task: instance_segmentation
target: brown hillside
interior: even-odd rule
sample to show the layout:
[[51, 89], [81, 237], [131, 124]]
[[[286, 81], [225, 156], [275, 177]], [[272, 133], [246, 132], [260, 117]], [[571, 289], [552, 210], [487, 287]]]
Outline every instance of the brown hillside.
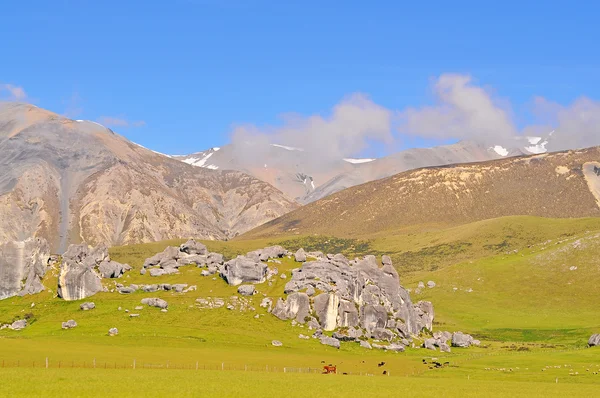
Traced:
[[382, 231], [420, 225], [435, 225], [446, 226], [511, 215], [527, 215], [558, 218], [600, 216], [600, 170], [600, 147], [588, 149], [498, 160], [481, 163], [445, 166], [408, 171], [388, 178], [353, 187], [303, 207], [272, 221], [245, 234], [243, 238], [267, 237], [282, 234], [322, 234], [340, 236], [363, 236]]

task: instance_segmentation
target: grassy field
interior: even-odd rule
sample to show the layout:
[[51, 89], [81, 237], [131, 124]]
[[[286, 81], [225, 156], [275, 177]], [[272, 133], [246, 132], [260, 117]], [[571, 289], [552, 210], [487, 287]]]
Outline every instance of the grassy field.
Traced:
[[[289, 396], [337, 396], [342, 394], [430, 396], [437, 393], [446, 396], [590, 396], [600, 383], [600, 349], [585, 347], [590, 334], [600, 332], [600, 318], [596, 315], [600, 292], [595, 283], [600, 267], [600, 219], [554, 220], [525, 217], [510, 217], [444, 229], [390, 231], [357, 239], [312, 236], [288, 237], [256, 241], [206, 242], [210, 250], [224, 253], [228, 257], [279, 242], [289, 249], [301, 248], [354, 255], [390, 253], [405, 285], [412, 290], [413, 301], [431, 300], [436, 312], [434, 329], [469, 332], [484, 342], [480, 348], [454, 349], [449, 355], [415, 348], [401, 354], [362, 350], [356, 343], [343, 343], [340, 350], [297, 338], [300, 333], [311, 335], [307, 329], [274, 318], [258, 305], [264, 296], [281, 297], [286, 280], [275, 276], [271, 284], [257, 285], [259, 293], [248, 302], [257, 311], [197, 308], [196, 298], [219, 297], [234, 304], [238, 292], [216, 276], [202, 277], [197, 267], [182, 267], [180, 274], [155, 278], [138, 273], [145, 258], [181, 241], [111, 248], [113, 259], [131, 264], [135, 268], [120, 279], [104, 281], [112, 289], [115, 284], [185, 283], [198, 286], [196, 291], [185, 293], [164, 292], [124, 295], [114, 292], [100, 293], [89, 299], [97, 304], [95, 311], [79, 311], [80, 302], [65, 302], [55, 297], [56, 270], [48, 274], [44, 283], [54, 291], [0, 301], [0, 324], [27, 316], [32, 324], [23, 331], [0, 330], [1, 395], [55, 396], [77, 387], [75, 395], [148, 395], [257, 396], [283, 392]], [[324, 363], [335, 363], [343, 375], [331, 376], [284, 373], [284, 368], [320, 369]], [[135, 311], [143, 297], [162, 297], [170, 303], [167, 313], [148, 307]], [[281, 264], [271, 264], [287, 275], [299, 264], [285, 258]], [[61, 321], [76, 319], [78, 328], [62, 331]], [[435, 288], [417, 289], [418, 281], [435, 281]], [[430, 367], [432, 358], [450, 365], [440, 369]], [[118, 327], [119, 335], [110, 338], [107, 333], [110, 327]], [[283, 347], [272, 347], [271, 340], [283, 341]], [[48, 357], [49, 369], [43, 368]], [[23, 382], [36, 379], [36, 384]]]

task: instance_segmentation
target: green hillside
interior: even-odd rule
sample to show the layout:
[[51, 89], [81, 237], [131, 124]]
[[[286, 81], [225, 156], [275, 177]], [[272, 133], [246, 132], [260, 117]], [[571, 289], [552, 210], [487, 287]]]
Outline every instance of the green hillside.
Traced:
[[[201, 309], [196, 306], [196, 298], [219, 297], [233, 303], [238, 291], [216, 276], [203, 277], [195, 266], [182, 267], [180, 274], [155, 278], [138, 273], [145, 258], [182, 241], [175, 241], [111, 248], [112, 259], [130, 264], [135, 268], [118, 280], [103, 280], [110, 290], [116, 284], [185, 283], [198, 286], [196, 291], [185, 293], [168, 292], [121, 294], [114, 292], [100, 293], [84, 301], [95, 301], [97, 309], [84, 312], [78, 308], [82, 301], [66, 302], [55, 297], [57, 269], [48, 274], [44, 283], [54, 291], [21, 298], [16, 297], [0, 301], [0, 324], [27, 317], [31, 325], [22, 331], [0, 330], [0, 360], [7, 370], [0, 375], [5, 391], [23, 392], [10, 376], [15, 370], [36, 379], [41, 371], [70, 383], [81, 377], [90, 378], [90, 389], [104, 377], [118, 379], [114, 388], [145, 378], [159, 381], [178, 380], [190, 396], [197, 387], [193, 380], [203, 380], [208, 396], [245, 396], [269, 394], [281, 379], [300, 392], [306, 383], [321, 387], [314, 396], [332, 396], [331, 391], [373, 393], [373, 384], [363, 374], [381, 375], [384, 370], [390, 374], [375, 385], [395, 390], [422, 384], [452, 389], [458, 397], [475, 393], [468, 381], [484, 394], [500, 393], [525, 396], [550, 395], [566, 391], [585, 397], [600, 381], [600, 349], [585, 349], [588, 336], [600, 330], [600, 318], [596, 315], [600, 292], [595, 283], [600, 266], [600, 219], [543, 219], [531, 217], [507, 217], [444, 229], [386, 231], [358, 239], [310, 235], [224, 242], [205, 242], [211, 251], [223, 252], [227, 258], [268, 245], [283, 244], [286, 248], [343, 252], [348, 256], [391, 254], [404, 286], [410, 288], [412, 300], [432, 300], [436, 314], [434, 329], [471, 333], [484, 342], [480, 348], [455, 349], [449, 354], [413, 348], [402, 354], [363, 350], [355, 343], [343, 343], [340, 351], [320, 344], [317, 340], [298, 339], [298, 334], [312, 334], [305, 328], [276, 319], [259, 306], [264, 294], [270, 297], [282, 296], [286, 279], [275, 277], [271, 284], [257, 285], [259, 293], [248, 300], [257, 311], [242, 312], [237, 309]], [[336, 376], [283, 374], [283, 368], [321, 368], [324, 363], [336, 363], [340, 372], [353, 374], [341, 387]], [[169, 302], [168, 313], [151, 307], [135, 310], [143, 297], [161, 297]], [[248, 389], [238, 393], [224, 393], [220, 386], [227, 377], [238, 377]], [[270, 264], [289, 276], [290, 270], [300, 265], [285, 258], [281, 264]], [[451, 366], [433, 370], [422, 361], [431, 362], [432, 356]], [[61, 321], [75, 319], [79, 326], [71, 330], [61, 330]], [[419, 281], [435, 281], [436, 287], [417, 289]], [[116, 337], [107, 336], [111, 326], [120, 329]], [[158, 396], [165, 389], [144, 386]], [[284, 347], [272, 347], [271, 340], [280, 340]], [[58, 395], [58, 389], [48, 388], [48, 395]], [[41, 370], [48, 356], [50, 369]], [[423, 395], [436, 389], [423, 388]]]

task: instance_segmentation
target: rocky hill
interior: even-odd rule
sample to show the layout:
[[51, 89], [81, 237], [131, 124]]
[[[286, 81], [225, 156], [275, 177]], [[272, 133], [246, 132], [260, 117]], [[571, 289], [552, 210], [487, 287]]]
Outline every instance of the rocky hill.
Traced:
[[207, 239], [227, 239], [295, 209], [298, 205], [268, 184], [240, 172], [208, 170], [191, 166], [136, 145], [103, 126], [89, 121], [72, 120], [28, 104], [2, 103], [0, 107], [0, 212], [0, 241], [23, 241], [31, 237], [46, 238], [53, 250], [63, 251], [69, 243], [85, 241], [91, 244], [103, 243], [110, 245], [155, 241], [178, 237], [197, 237]]
[[387, 230], [416, 226], [449, 226], [510, 215], [527, 215], [558, 218], [600, 216], [600, 147], [588, 149], [510, 158], [486, 162], [427, 168], [405, 172], [391, 177], [351, 188], [312, 203], [249, 232], [246, 237], [264, 237], [285, 234], [324, 234], [338, 236], [363, 236]]

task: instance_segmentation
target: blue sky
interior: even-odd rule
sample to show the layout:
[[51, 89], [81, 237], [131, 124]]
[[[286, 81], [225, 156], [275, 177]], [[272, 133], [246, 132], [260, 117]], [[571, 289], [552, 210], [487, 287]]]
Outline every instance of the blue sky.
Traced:
[[[521, 1], [484, 2], [478, 1], [443, 1], [413, 2], [389, 1], [268, 1], [264, 0], [90, 1], [5, 1], [0, 7], [3, 56], [0, 65], [0, 83], [23, 88], [30, 102], [77, 119], [112, 120], [114, 130], [149, 148], [168, 153], [187, 153], [228, 143], [234, 125], [245, 124], [263, 126], [281, 123], [280, 115], [291, 112], [302, 115], [327, 114], [348, 95], [358, 92], [367, 94], [373, 102], [392, 111], [434, 103], [431, 82], [447, 72], [472, 76], [474, 82], [510, 105], [517, 126], [528, 124], [532, 99], [538, 95], [566, 106], [580, 96], [599, 98], [600, 85], [597, 18], [600, 8], [596, 2], [559, 1], [542, 3]], [[423, 136], [401, 141], [398, 147], [426, 145], [455, 138]], [[386, 152], [386, 145], [378, 143], [369, 152]]]

